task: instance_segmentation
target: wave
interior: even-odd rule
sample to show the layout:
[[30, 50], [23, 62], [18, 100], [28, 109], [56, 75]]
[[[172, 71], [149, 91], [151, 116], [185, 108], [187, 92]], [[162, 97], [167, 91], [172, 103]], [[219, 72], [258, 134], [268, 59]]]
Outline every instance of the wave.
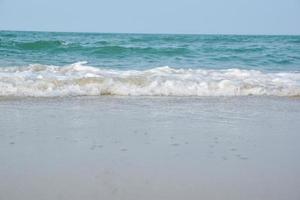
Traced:
[[66, 50], [68, 49], [73, 50], [73, 48], [80, 48], [78, 49], [84, 48], [79, 44], [81, 43], [69, 43], [65, 41], [61, 40], [47, 40], [27, 41], [19, 41], [3, 40], [2, 42], [0, 37], [0, 48], [2, 48], [5, 50], [15, 50], [30, 51], [43, 52], [59, 50]]
[[100, 47], [95, 47], [91, 49], [95, 50], [92, 52], [97, 55], [98, 54], [103, 55], [101, 54], [115, 55], [126, 54], [130, 54], [134, 53], [144, 55], [158, 55], [162, 56], [163, 55], [167, 56], [176, 55], [180, 55], [189, 54], [190, 52], [191, 51], [186, 48], [179, 48], [181, 47], [174, 48], [162, 47], [158, 48], [148, 47], [134, 47], [116, 46], [104, 46]]
[[41, 41], [28, 42], [18, 43], [17, 46], [24, 50], [35, 50], [48, 49], [57, 48], [63, 45], [63, 42], [58, 40], [40, 40]]
[[168, 67], [162, 67], [145, 70], [118, 70], [99, 68], [88, 66], [86, 62], [78, 62], [73, 64], [65, 66], [56, 66], [35, 64], [22, 67], [4, 67], [0, 68], [0, 96], [33, 97], [84, 96], [116, 95], [133, 96], [240, 96], [255, 95], [259, 96], [263, 95], [272, 96], [300, 96], [300, 72], [265, 72], [253, 70], [231, 69], [218, 70], [196, 69], [176, 69]]
[[0, 46], [6, 50], [13, 50], [15, 49], [23, 51], [32, 51], [49, 53], [50, 50], [53, 53], [70, 52], [74, 52], [89, 53], [92, 55], [111, 55], [109, 56], [122, 55], [136, 54], [143, 55], [155, 55], [159, 56], [163, 55], [165, 56], [188, 55], [193, 52], [189, 49], [184, 47], [148, 47], [136, 46], [112, 44], [106, 41], [101, 40], [96, 42], [86, 44], [78, 42], [69, 42], [61, 40], [48, 40], [26, 41], [6, 41], [2, 42], [0, 37]]

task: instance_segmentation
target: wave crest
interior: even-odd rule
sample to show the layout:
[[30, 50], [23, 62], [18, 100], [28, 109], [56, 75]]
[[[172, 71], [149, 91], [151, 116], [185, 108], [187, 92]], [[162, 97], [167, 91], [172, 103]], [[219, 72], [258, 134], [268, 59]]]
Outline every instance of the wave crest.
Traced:
[[146, 96], [235, 96], [258, 95], [287, 96], [300, 96], [300, 73], [296, 72], [282, 72], [278, 73], [270, 72], [264, 72], [253, 70], [231, 69], [218, 70], [196, 69], [176, 69], [168, 67], [160, 67], [142, 71], [134, 70], [117, 70], [98, 68], [87, 66], [87, 62], [79, 62], [73, 64], [61, 67], [57, 66], [43, 65], [31, 65], [24, 67], [8, 67], [0, 68], [0, 96], [52, 97], [61, 96], [97, 96], [103, 95]]

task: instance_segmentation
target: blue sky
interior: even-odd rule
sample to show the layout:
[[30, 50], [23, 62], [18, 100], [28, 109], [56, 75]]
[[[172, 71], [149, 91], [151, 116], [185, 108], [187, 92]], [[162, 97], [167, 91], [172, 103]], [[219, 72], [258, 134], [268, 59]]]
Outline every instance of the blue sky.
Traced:
[[26, 30], [49, 31], [100, 32], [159, 33], [184, 33], [207, 34], [296, 34], [300, 35], [300, 0], [0, 0], [0, 30]]

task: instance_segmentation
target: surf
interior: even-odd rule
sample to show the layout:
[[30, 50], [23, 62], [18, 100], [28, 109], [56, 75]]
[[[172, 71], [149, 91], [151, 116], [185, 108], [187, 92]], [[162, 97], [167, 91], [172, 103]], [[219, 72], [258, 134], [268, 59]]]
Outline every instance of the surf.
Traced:
[[102, 68], [90, 66], [85, 62], [78, 62], [68, 65], [61, 66], [49, 65], [33, 64], [21, 67], [4, 67], [0, 68], [0, 96], [33, 97], [53, 97], [76, 96], [96, 96], [109, 95], [132, 96], [246, 96], [250, 95], [261, 96], [300, 96], [300, 72], [266, 72], [255, 70], [248, 70], [235, 68], [215, 70], [209, 69], [200, 69], [174, 68], [166, 66], [142, 70], [122, 70]]

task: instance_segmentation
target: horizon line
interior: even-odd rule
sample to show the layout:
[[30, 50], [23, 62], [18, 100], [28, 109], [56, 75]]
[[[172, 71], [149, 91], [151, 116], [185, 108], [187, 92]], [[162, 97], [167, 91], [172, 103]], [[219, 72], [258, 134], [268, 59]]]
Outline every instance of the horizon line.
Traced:
[[254, 34], [234, 33], [161, 33], [141, 32], [107, 32], [87, 31], [67, 31], [39, 30], [30, 30], [10, 29], [0, 29], [0, 32], [30, 32], [49, 33], [78, 33], [97, 34], [130, 34], [157, 35], [223, 35], [242, 36], [300, 36], [300, 34], [266, 34], [258, 33]]

